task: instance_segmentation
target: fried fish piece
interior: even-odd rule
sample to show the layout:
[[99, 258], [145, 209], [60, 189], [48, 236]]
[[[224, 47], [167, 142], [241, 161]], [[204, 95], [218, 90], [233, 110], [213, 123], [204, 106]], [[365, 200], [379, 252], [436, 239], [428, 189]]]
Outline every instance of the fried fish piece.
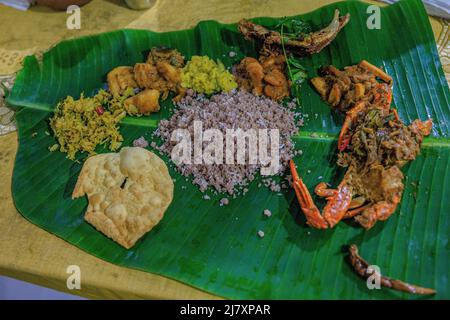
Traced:
[[339, 10], [336, 9], [332, 20], [328, 26], [320, 30], [304, 35], [299, 34], [296, 38], [288, 39], [285, 41], [279, 32], [271, 30], [247, 20], [243, 19], [238, 24], [239, 31], [243, 34], [246, 39], [256, 39], [263, 42], [264, 47], [268, 48], [273, 47], [281, 47], [283, 43], [289, 51], [290, 50], [301, 56], [307, 56], [319, 52], [333, 41], [342, 28], [347, 24], [350, 18], [349, 14], [340, 17]]
[[135, 114], [140, 114], [147, 115], [151, 113], [159, 111], [160, 109], [159, 101], [160, 93], [157, 89], [147, 89], [129, 98], [124, 101], [124, 106], [128, 113], [132, 115]]
[[138, 86], [135, 80], [134, 74], [133, 67], [127, 66], [119, 66], [110, 71], [107, 76], [107, 80], [110, 92], [114, 97], [121, 95], [123, 91], [129, 88], [134, 88], [138, 87]]
[[109, 153], [101, 154], [88, 158], [84, 164], [73, 192], [72, 199], [87, 195], [89, 202], [84, 219], [97, 229], [127, 249], [131, 248], [137, 240], [159, 223], [172, 200], [174, 186], [166, 165], [157, 155], [145, 149], [138, 147], [123, 147], [119, 153]]

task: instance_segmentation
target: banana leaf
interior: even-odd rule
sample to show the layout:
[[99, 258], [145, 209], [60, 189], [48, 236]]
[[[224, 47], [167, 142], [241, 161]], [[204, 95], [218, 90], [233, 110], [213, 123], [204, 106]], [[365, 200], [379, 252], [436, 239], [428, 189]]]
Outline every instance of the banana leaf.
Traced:
[[[68, 160], [63, 153], [47, 151], [56, 140], [51, 136], [48, 121], [57, 102], [69, 95], [79, 97], [82, 92], [89, 96], [103, 86], [108, 71], [119, 65], [130, 65], [144, 60], [150, 48], [161, 45], [178, 48], [188, 59], [193, 55], [205, 55], [221, 60], [228, 68], [245, 56], [257, 56], [258, 48], [255, 43], [246, 40], [237, 32], [236, 24], [223, 24], [213, 21], [200, 22], [194, 29], [163, 33], [140, 30], [121, 30], [62, 42], [44, 54], [42, 61], [33, 56], [26, 57], [8, 102], [16, 107], [19, 139], [20, 143], [14, 168], [12, 188], [16, 207], [28, 220], [93, 255], [115, 264], [163, 275], [226, 298], [249, 299], [415, 299], [422, 298], [388, 289], [369, 290], [365, 282], [353, 272], [345, 257], [345, 245], [357, 243], [364, 258], [380, 267], [383, 274], [437, 290], [437, 295], [427, 298], [450, 298], [449, 274], [450, 185], [450, 127], [449, 90], [440, 63], [431, 27], [421, 0], [403, 0], [398, 3], [381, 9], [381, 29], [370, 29], [366, 25], [368, 4], [354, 1], [340, 2], [297, 17], [317, 28], [327, 25], [336, 7], [343, 13], [351, 13], [351, 19], [332, 44], [320, 53], [301, 60], [311, 78], [320, 66], [332, 64], [339, 68], [366, 60], [385, 69], [394, 79], [394, 105], [405, 122], [432, 117], [434, 121], [433, 135], [425, 140], [421, 155], [403, 169], [406, 176], [403, 198], [395, 214], [389, 219], [366, 231], [350, 222], [344, 222], [330, 230], [317, 230], [307, 227], [292, 190], [279, 194], [258, 186], [258, 180], [252, 183], [247, 194], [231, 200], [228, 206], [219, 206], [219, 200], [225, 195], [211, 195], [211, 200], [205, 200], [197, 188], [170, 168], [170, 174], [176, 179], [174, 199], [161, 223], [144, 237], [131, 250], [126, 250], [103, 235], [83, 220], [87, 199], [72, 200], [70, 196], [82, 164]], [[342, 123], [342, 117], [331, 111], [308, 83], [301, 87], [301, 112], [308, 115], [306, 123], [294, 141], [303, 154], [295, 159], [310, 190], [320, 181], [338, 183], [344, 173], [336, 167], [336, 136]], [[162, 111], [147, 117], [123, 119], [121, 127], [125, 145], [131, 145], [133, 139], [143, 136], [149, 139], [159, 120], [168, 117], [173, 106], [169, 100], [163, 104]], [[279, 23], [278, 18], [256, 18], [255, 22], [271, 27]], [[269, 219], [262, 214], [268, 208], [273, 214]], [[257, 237], [258, 230], [265, 231], [265, 238]], [[238, 55], [232, 58], [227, 54], [232, 50]], [[323, 200], [314, 199], [323, 207]]]

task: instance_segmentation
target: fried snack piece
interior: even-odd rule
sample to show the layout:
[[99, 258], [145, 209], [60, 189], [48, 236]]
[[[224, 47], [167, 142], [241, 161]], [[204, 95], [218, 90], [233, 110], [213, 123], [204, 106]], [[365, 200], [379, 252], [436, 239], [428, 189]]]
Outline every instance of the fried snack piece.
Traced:
[[129, 98], [124, 101], [124, 105], [126, 110], [130, 115], [139, 114], [147, 115], [151, 113], [159, 111], [160, 109], [159, 101], [160, 93], [158, 90], [152, 89], [147, 89]]
[[174, 186], [166, 165], [157, 155], [145, 149], [138, 147], [123, 147], [119, 153], [111, 153], [101, 154], [88, 158], [82, 169], [72, 195], [73, 199], [86, 195], [88, 196], [89, 204], [86, 211], [85, 220], [91, 224], [97, 229], [127, 249], [131, 248], [137, 240], [159, 223], [172, 200]]
[[138, 86], [135, 80], [134, 74], [133, 67], [125, 66], [121, 66], [115, 68], [108, 73], [107, 78], [109, 89], [112, 95], [116, 97], [122, 94], [125, 89], [129, 88], [135, 88]]

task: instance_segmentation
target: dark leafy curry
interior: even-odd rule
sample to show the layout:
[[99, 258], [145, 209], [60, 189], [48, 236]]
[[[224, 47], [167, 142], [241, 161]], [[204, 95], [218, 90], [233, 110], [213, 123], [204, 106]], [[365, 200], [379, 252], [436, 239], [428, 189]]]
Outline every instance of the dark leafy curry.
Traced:
[[352, 165], [358, 168], [367, 167], [377, 164], [380, 164], [387, 168], [394, 166], [402, 167], [407, 162], [413, 160], [419, 154], [424, 135], [423, 128], [424, 124], [416, 119], [409, 127], [397, 120], [394, 113], [383, 115], [383, 109], [374, 108], [368, 111], [354, 131], [349, 148], [350, 152], [340, 153], [338, 164], [344, 167]]

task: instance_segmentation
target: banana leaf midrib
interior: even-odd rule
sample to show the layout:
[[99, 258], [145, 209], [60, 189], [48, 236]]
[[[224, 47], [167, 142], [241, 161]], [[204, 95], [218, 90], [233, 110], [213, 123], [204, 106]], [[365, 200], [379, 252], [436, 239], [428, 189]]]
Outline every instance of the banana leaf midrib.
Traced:
[[[302, 130], [300, 126], [299, 133], [292, 136], [292, 140], [308, 140], [331, 141], [337, 141], [338, 136], [337, 134], [318, 131], [312, 131]], [[149, 130], [157, 128], [159, 120], [137, 117], [133, 117], [127, 116], [119, 123], [121, 124], [137, 126], [144, 127], [148, 128]], [[425, 137], [422, 144], [422, 148], [439, 147], [450, 147], [450, 138], [446, 137]], [[45, 112], [49, 114], [54, 111], [50, 109], [34, 108], [35, 104], [29, 104], [24, 102], [19, 105], [22, 107], [26, 107], [37, 110]], [[14, 103], [15, 106], [19, 106], [12, 100], [10, 100], [9, 103]], [[21, 112], [22, 110], [17, 111]]]

